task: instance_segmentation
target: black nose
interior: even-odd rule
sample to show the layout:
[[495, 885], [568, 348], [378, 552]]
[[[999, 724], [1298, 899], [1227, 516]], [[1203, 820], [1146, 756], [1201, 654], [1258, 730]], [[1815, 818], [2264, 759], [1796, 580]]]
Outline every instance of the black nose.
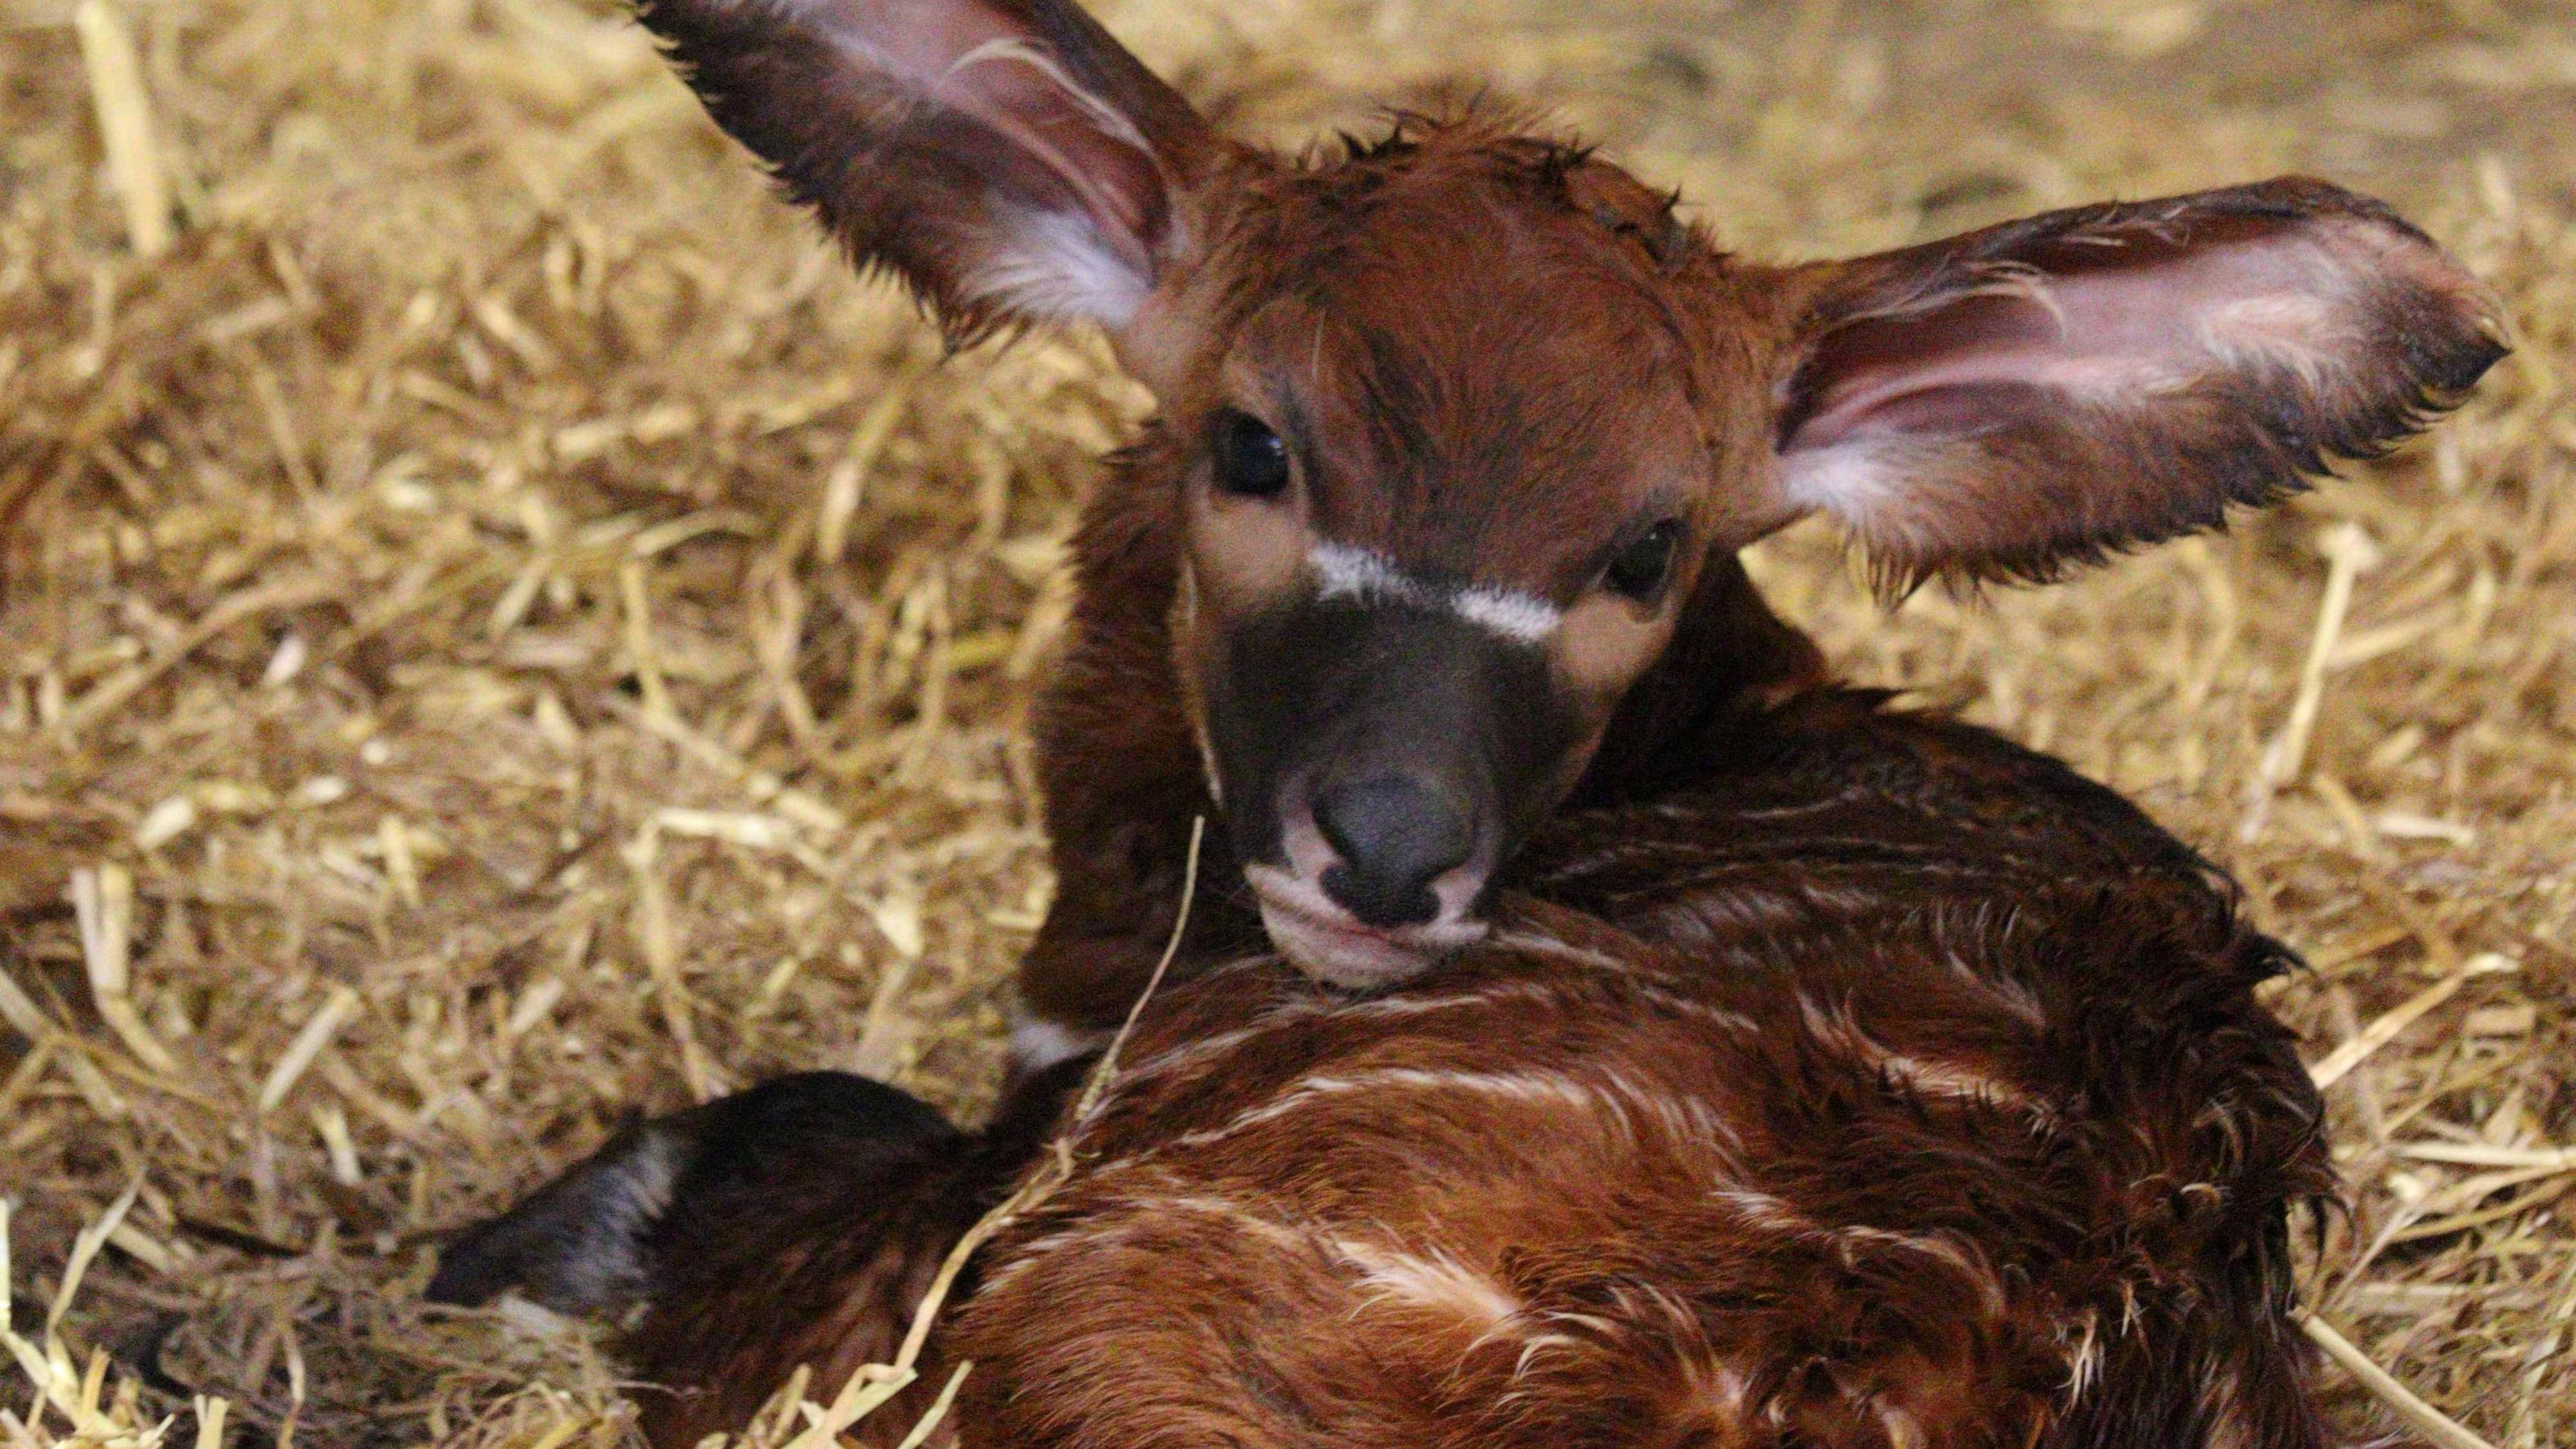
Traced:
[[1321, 878], [1325, 892], [1365, 924], [1380, 927], [1426, 922], [1438, 915], [1439, 903], [1429, 887], [1438, 876], [1468, 861], [1475, 844], [1474, 822], [1461, 801], [1431, 780], [1415, 774], [1383, 774], [1325, 787], [1312, 801], [1317, 826], [1340, 858]]

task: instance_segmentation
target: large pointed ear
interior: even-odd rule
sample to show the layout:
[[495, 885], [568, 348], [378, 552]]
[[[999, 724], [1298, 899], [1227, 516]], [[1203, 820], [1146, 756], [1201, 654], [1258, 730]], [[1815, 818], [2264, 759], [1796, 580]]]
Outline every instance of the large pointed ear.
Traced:
[[2382, 205], [2318, 181], [2287, 179], [2163, 200], [2062, 211], [1879, 256], [1793, 269], [1783, 277], [1792, 342], [1778, 401], [1778, 512], [1832, 514], [1862, 542], [1884, 584], [1899, 589], [1933, 577], [2039, 580], [2114, 550], [2222, 523], [2227, 505], [2271, 503], [2325, 470], [2331, 456], [2371, 456], [2456, 402], [2506, 350], [2493, 298], [2457, 262]]
[[953, 337], [970, 338], [1012, 321], [1084, 319], [1121, 327], [1183, 243], [1174, 203], [1182, 188], [1216, 157], [1217, 139], [1197, 114], [1071, 0], [637, 0], [639, 19], [658, 36], [718, 123], [771, 166], [795, 199], [813, 206], [859, 261], [892, 269], [932, 306]]

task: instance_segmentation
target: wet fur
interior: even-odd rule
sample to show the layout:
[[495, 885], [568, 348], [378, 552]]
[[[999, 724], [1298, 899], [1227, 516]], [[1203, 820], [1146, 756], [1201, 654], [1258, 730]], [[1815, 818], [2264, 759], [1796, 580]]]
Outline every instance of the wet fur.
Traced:
[[[724, 121], [867, 261], [895, 269], [963, 336], [1047, 313], [987, 288], [1002, 215], [1090, 208], [1064, 265], [1129, 258], [1157, 288], [1118, 344], [1162, 398], [1165, 419], [1116, 460], [1078, 528], [1072, 640], [1034, 721], [1059, 893], [1019, 983], [1036, 1020], [1074, 1031], [1115, 1022], [1173, 926], [1191, 818], [1217, 821], [1182, 958], [1101, 1114], [1070, 1124], [1088, 1171], [980, 1259], [963, 1314], [934, 1340], [926, 1382], [866, 1426], [890, 1441], [954, 1357], [977, 1361], [951, 1426], [965, 1446], [1806, 1445], [2310, 1446], [2322, 1441], [2289, 1308], [2288, 1212], [2331, 1188], [2314, 1090], [2252, 988], [2289, 958], [2237, 919], [2228, 883], [2115, 795], [1996, 737], [1826, 685], [1817, 653], [1751, 590], [1733, 551], [1804, 508], [1836, 511], [1888, 580], [2026, 578], [2199, 526], [2410, 431], [2500, 356], [2484, 293], [2417, 233], [2363, 198], [2301, 180], [2042, 217], [1872, 259], [1773, 269], [1722, 256], [1657, 194], [1590, 154], [1478, 115], [1295, 160], [1218, 140], [1070, 4], [990, 0], [919, 10], [1035, 36], [1119, 134], [1072, 139], [1097, 173], [1032, 170], [999, 130], [938, 115], [929, 82], [848, 75], [807, 26], [878, 13], [874, 0], [653, 0], [646, 12]], [[1269, 961], [1194, 739], [1195, 692], [1174, 634], [1187, 496], [1233, 331], [1282, 298], [1323, 309], [1316, 398], [1375, 416], [1332, 433], [1335, 529], [1407, 562], [1543, 594], [1568, 540], [1605, 537], [1639, 505], [1619, 446], [1664, 439], [1701, 471], [1685, 605], [1495, 883], [1493, 938], [1388, 994], [1336, 997]], [[969, 1139], [894, 1111], [706, 1113], [674, 1137], [643, 1132], [461, 1249], [478, 1293], [565, 1261], [648, 1306], [633, 1343], [660, 1445], [735, 1425], [801, 1361], [821, 1389], [891, 1347], [938, 1254], [1024, 1169], [1080, 1063], [1018, 1083], [1000, 1129]], [[2284, 332], [2155, 339], [2126, 407], [2086, 394], [2083, 356], [1882, 395], [1872, 378], [2061, 343], [2046, 322], [2071, 308], [2137, 318], [2118, 257], [2215, 293], [2285, 256], [2342, 285]], [[637, 1217], [666, 1161], [634, 1146], [686, 1140], [666, 1212]]]
[[[2251, 994], [2291, 958], [2241, 921], [2218, 873], [2109, 791], [1983, 732], [1830, 688], [1747, 713], [1699, 738], [1696, 781], [1652, 800], [1573, 812], [1541, 831], [1512, 874], [1494, 942], [1392, 994], [1336, 997], [1267, 959], [1220, 965], [1153, 1002], [1101, 1111], [1069, 1127], [1088, 1170], [978, 1259], [975, 1292], [933, 1343], [933, 1365], [975, 1360], [954, 1424], [963, 1446], [1644, 1444], [2302, 1446], [2324, 1443], [2291, 1310], [2289, 1211], [2332, 1190], [2317, 1101], [2287, 1037]], [[651, 1308], [635, 1341], [640, 1376], [681, 1390], [654, 1412], [659, 1445], [737, 1424], [800, 1361], [831, 1377], [890, 1350], [932, 1265], [1031, 1152], [1080, 1064], [1026, 1087], [997, 1135], [927, 1144], [909, 1168], [872, 1171], [800, 1130], [736, 1155], [760, 1174], [677, 1206], [650, 1240]], [[900, 1432], [906, 1400], [870, 1441]]]
[[[1157, 391], [1164, 420], [1118, 456], [1085, 507], [1074, 548], [1078, 593], [1067, 647], [1033, 720], [1058, 896], [1019, 977], [1028, 1015], [1068, 1031], [1104, 1029], [1124, 1013], [1170, 930], [1191, 819], [1218, 824], [1184, 969], [1260, 942], [1239, 866], [1277, 858], [1279, 800], [1211, 799], [1198, 740], [1208, 689], [1172, 627], [1210, 414], [1240, 399], [1222, 374], [1261, 319], [1303, 306], [1317, 325], [1284, 350], [1300, 377], [1269, 420], [1307, 447], [1317, 530], [1405, 565], [1563, 600], [1642, 507], [1672, 506], [1691, 526], [1672, 641], [1621, 694], [1544, 709], [1560, 758], [1495, 807], [1515, 831], [1565, 799], [1603, 798], [1652, 773], [1669, 725], [1733, 706], [1737, 670], [1694, 638], [1739, 636], [1763, 668], [1797, 648], [1735, 584], [1733, 551], [1803, 510], [1837, 511], [1891, 593], [1927, 579], [2034, 579], [2276, 499], [2339, 457], [2372, 454], [2457, 398], [2502, 352], [2491, 297], [2421, 234], [2369, 199], [2295, 177], [2156, 201], [2075, 208], [1873, 257], [1781, 267], [1729, 256], [1676, 214], [1674, 197], [1506, 110], [1399, 116], [1386, 132], [1285, 156], [1224, 138], [1069, 0], [642, 0], [639, 11], [710, 108], [865, 263], [901, 277], [959, 339], [1065, 314], [978, 285], [996, 273], [1125, 267], [1150, 295], [1141, 312], [1097, 310], [1128, 366]], [[2202, 303], [2269, 283], [2322, 309], [2305, 352], [2243, 339], [2164, 339], [2160, 354], [2120, 359], [2157, 382], [2106, 402], [2043, 363], [1851, 410], [1850, 383], [1930, 358], [2039, 345], [2068, 308], [2130, 318], [2145, 285]], [[966, 62], [988, 35], [1042, 66]], [[1691, 495], [1659, 505], [1639, 494], [1682, 478]]]

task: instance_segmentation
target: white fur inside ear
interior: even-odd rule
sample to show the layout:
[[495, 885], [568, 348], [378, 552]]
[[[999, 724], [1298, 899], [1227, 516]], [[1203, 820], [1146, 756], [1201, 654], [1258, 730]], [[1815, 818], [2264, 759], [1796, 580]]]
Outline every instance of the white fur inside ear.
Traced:
[[1933, 449], [1882, 438], [1852, 438], [1826, 447], [1791, 452], [1780, 459], [1782, 493], [1800, 512], [1825, 512], [1857, 536], [1874, 544], [1910, 548], [1930, 546], [1936, 532], [1923, 514], [1923, 501], [1908, 483], [1930, 463]]
[[965, 282], [976, 299], [1033, 317], [1055, 320], [1090, 320], [1115, 328], [1130, 322], [1150, 288], [1150, 279], [1125, 261], [1087, 216], [1069, 212], [1028, 212], [996, 197], [991, 202], [994, 212], [1006, 219], [1007, 239]]
[[2343, 359], [2361, 344], [2338, 307], [2324, 296], [2276, 293], [2213, 306], [2198, 324], [2198, 341], [2207, 354], [2221, 364], [2250, 371], [2267, 364], [2288, 370], [2313, 392], [2325, 386], [2330, 375], [2340, 376], [2349, 370]]

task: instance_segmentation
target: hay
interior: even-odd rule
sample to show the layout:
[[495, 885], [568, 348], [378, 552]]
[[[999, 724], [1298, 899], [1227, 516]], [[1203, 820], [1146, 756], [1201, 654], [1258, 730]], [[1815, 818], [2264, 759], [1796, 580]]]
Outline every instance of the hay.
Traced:
[[[436, 1314], [417, 1304], [432, 1241], [597, 1143], [616, 1121], [796, 1066], [866, 1066], [971, 1115], [994, 1081], [999, 987], [1048, 898], [1019, 715], [1068, 605], [1059, 564], [1073, 501], [1145, 404], [1090, 341], [1039, 339], [950, 361], [898, 299], [854, 282], [709, 129], [634, 34], [588, 0], [88, 0], [0, 4], [0, 788], [0, 1185], [15, 1202], [11, 1351], [39, 1391], [11, 1397], [0, 1443], [612, 1445], [626, 1430], [613, 1372], [585, 1333], [534, 1313]], [[2564, 375], [2576, 351], [2576, 200], [2565, 192], [2573, 24], [2554, 11], [2487, 4], [1970, 3], [1555, 6], [1544, 0], [1132, 0], [1110, 20], [1235, 126], [1285, 140], [1461, 78], [1552, 103], [1655, 180], [1680, 182], [1733, 246], [1805, 254], [1883, 245], [2110, 192], [2136, 195], [2307, 166], [2392, 196], [2504, 289], [2523, 349], [2433, 442], [2226, 536], [2147, 554], [2064, 588], [1876, 611], [1823, 533], [1803, 528], [1760, 551], [1761, 577], [1858, 678], [1917, 686], [2132, 793], [2245, 880], [2255, 915], [2317, 964], [2274, 998], [2333, 1072], [2338, 1154], [2358, 1196], [2310, 1270], [2321, 1325], [2430, 1404], [2502, 1449], [2565, 1442], [2576, 1413], [2570, 1063], [2576, 517]]]

